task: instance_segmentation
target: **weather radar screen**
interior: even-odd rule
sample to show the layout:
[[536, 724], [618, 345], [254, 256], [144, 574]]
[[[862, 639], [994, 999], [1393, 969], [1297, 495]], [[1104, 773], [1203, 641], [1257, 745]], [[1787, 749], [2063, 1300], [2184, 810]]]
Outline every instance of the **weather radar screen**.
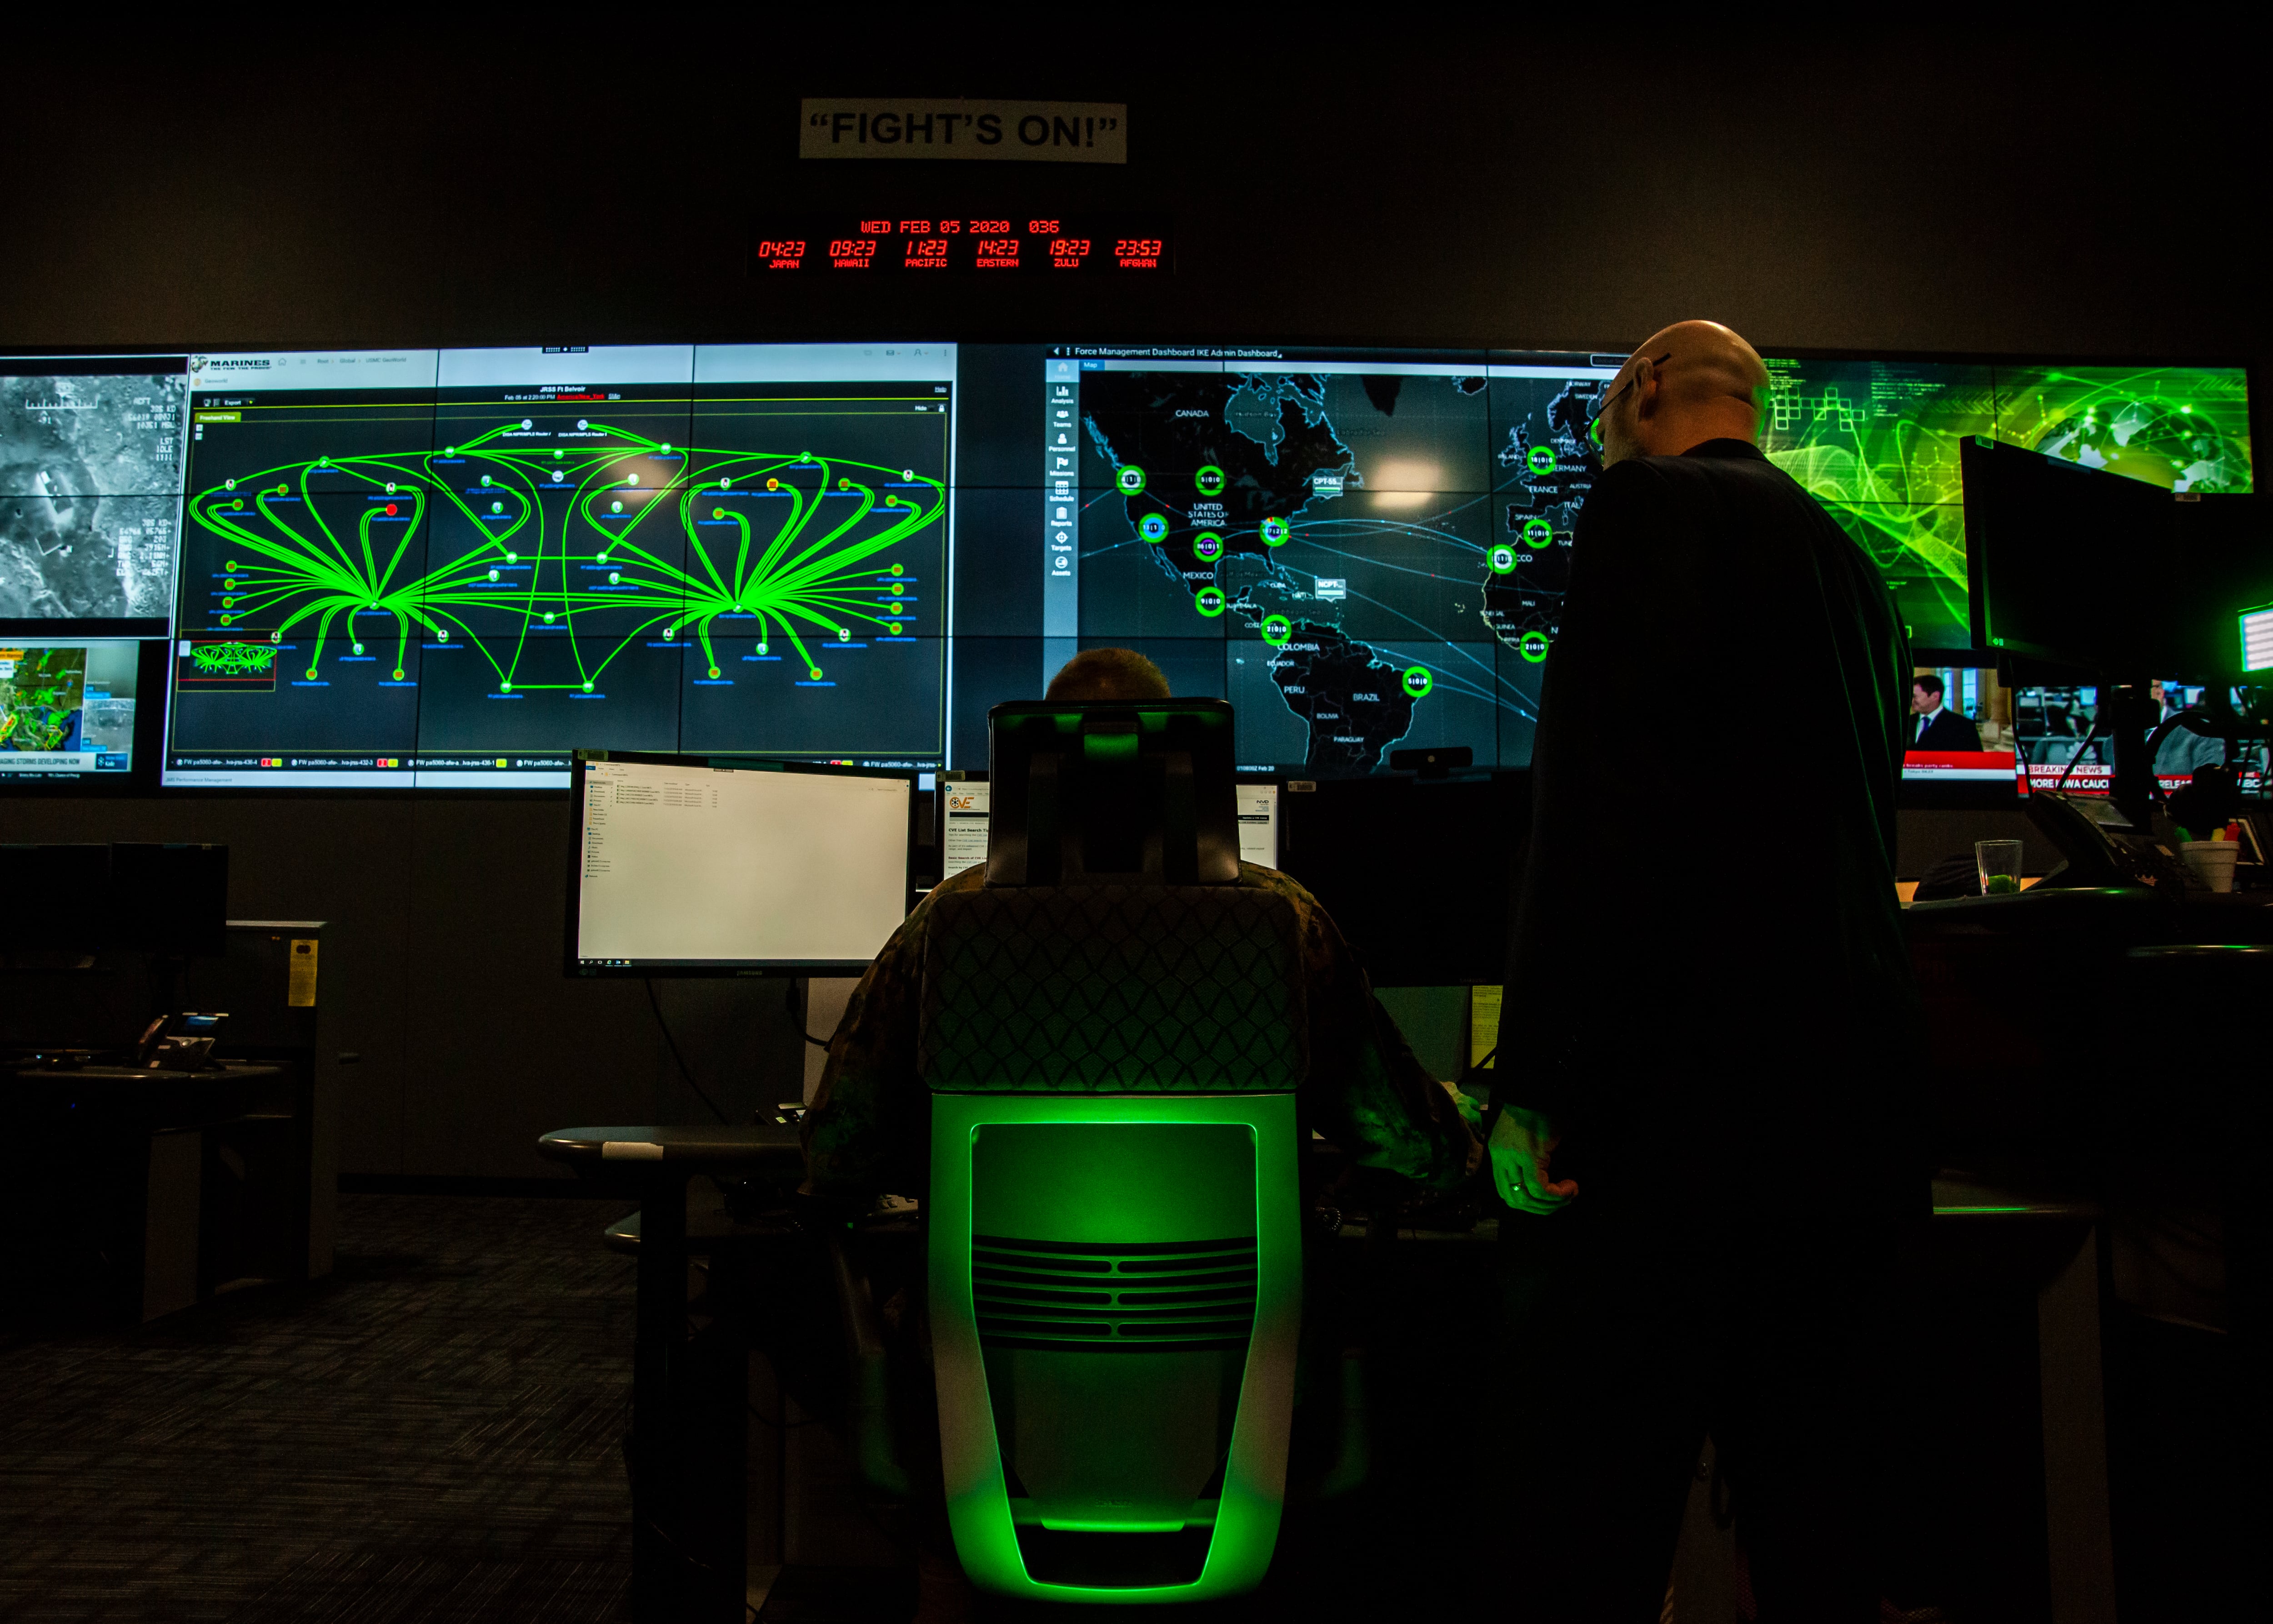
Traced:
[[131, 639], [0, 638], [0, 784], [61, 779], [94, 780], [124, 778], [132, 768], [140, 644]]
[[522, 787], [565, 786], [573, 748], [821, 756], [932, 766], [942, 754], [945, 628], [939, 618], [952, 438], [952, 346], [659, 347], [200, 357], [192, 372], [191, 448], [167, 778], [169, 783]]

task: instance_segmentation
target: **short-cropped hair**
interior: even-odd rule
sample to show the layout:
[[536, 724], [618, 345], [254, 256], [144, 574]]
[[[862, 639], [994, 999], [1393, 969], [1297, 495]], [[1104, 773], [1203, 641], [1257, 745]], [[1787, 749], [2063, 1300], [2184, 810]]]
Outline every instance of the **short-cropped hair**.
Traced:
[[1052, 701], [1106, 701], [1139, 702], [1165, 700], [1171, 696], [1170, 684], [1154, 661], [1134, 650], [1120, 648], [1097, 648], [1080, 651], [1061, 669], [1048, 684], [1045, 697]]

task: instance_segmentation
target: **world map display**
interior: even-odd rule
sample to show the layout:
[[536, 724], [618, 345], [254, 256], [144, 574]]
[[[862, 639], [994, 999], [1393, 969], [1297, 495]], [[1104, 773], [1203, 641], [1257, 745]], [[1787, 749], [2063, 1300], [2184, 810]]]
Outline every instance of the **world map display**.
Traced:
[[1083, 377], [1082, 633], [1085, 640], [1127, 639], [1184, 666], [1220, 646], [1225, 688], [1242, 712], [1242, 761], [1333, 775], [1377, 771], [1392, 745], [1467, 746], [1480, 765], [1527, 760], [1542, 664], [1558, 625], [1572, 524], [1596, 468], [1584, 435], [1600, 378], [1582, 363], [1559, 377], [1492, 377], [1483, 366], [1421, 371], [1096, 371]]

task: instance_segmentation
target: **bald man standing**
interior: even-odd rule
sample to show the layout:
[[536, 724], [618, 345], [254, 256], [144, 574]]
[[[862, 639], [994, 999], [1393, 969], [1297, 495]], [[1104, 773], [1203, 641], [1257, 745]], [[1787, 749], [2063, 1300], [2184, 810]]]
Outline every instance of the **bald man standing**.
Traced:
[[[1875, 1620], [1877, 1593], [1861, 1537], [1871, 1455], [1861, 1333], [1894, 1234], [1928, 1209], [1908, 1096], [1917, 1014], [1892, 868], [1894, 793], [1905, 743], [1909, 651], [1887, 591], [1862, 549], [1756, 445], [1768, 374], [1749, 343], [1720, 324], [1690, 320], [1654, 335], [1603, 389], [1593, 432], [1605, 467], [1579, 517], [1561, 633], [1546, 666], [1534, 761], [1534, 816], [1505, 991], [1491, 1154], [1503, 1200], [1508, 1337], [1497, 1445], [1520, 1555], [1506, 1572], [1526, 1616], [1568, 1620], [1657, 1619], [1692, 1469], [1708, 1430], [1729, 1483], [1763, 1620]], [[1764, 748], [1754, 716], [1700, 680], [1737, 657], [1772, 665], [1786, 743]]]

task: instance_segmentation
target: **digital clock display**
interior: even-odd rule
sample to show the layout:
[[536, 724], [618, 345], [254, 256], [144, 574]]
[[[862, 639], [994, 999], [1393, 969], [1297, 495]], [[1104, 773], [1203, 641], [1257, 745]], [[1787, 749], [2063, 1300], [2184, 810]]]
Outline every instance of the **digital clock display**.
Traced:
[[909, 215], [808, 218], [763, 222], [754, 239], [748, 267], [752, 275], [981, 274], [985, 275], [1164, 274], [1173, 268], [1173, 234], [1166, 219], [1026, 215], [1014, 216]]

